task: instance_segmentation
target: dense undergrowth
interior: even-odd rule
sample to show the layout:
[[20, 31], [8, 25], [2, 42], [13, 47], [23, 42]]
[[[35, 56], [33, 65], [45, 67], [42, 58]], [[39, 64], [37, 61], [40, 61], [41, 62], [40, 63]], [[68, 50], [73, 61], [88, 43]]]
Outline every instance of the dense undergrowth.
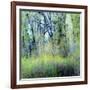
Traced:
[[75, 59], [71, 57], [63, 58], [65, 57], [55, 56], [46, 55], [42, 55], [39, 57], [34, 57], [26, 58], [22, 58], [21, 65], [21, 78], [33, 78], [48, 77], [56, 77], [71, 76], [78, 76], [80, 73], [80, 65], [79, 67], [80, 63], [80, 60], [75, 60]]

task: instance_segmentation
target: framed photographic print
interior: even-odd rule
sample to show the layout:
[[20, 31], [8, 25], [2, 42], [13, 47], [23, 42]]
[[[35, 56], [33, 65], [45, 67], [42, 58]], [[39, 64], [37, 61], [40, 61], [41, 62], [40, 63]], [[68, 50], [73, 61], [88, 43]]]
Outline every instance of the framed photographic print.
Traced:
[[87, 84], [87, 6], [77, 5], [56, 4], [48, 3], [42, 3], [22, 2], [17, 2], [13, 1], [12, 3], [11, 1], [11, 88], [25, 88], [34, 87], [53, 86], [74, 85], [83, 84]]

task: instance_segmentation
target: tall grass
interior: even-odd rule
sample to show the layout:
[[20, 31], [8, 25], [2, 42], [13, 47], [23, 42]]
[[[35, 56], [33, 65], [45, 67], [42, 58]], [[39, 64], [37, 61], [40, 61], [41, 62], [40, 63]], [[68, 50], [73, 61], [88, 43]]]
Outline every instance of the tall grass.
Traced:
[[41, 55], [40, 57], [36, 57], [22, 58], [21, 61], [21, 78], [33, 78], [48, 77], [56, 77], [71, 76], [76, 76], [80, 74], [80, 68], [79, 64], [80, 66], [80, 62], [79, 60], [75, 60], [75, 59], [69, 57], [65, 58], [61, 57], [57, 55], [58, 56], [46, 55]]

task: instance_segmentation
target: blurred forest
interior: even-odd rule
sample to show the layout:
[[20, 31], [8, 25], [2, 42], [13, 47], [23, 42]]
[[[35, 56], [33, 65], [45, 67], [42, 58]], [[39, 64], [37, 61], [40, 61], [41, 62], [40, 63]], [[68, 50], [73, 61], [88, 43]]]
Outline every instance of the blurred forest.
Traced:
[[20, 13], [20, 45], [21, 63], [21, 73], [20, 77], [23, 78], [32, 78], [49, 77], [53, 77], [70, 76], [76, 76], [80, 75], [80, 13], [62, 12], [48, 11], [44, 11], [36, 10], [38, 11], [32, 10], [21, 10]]

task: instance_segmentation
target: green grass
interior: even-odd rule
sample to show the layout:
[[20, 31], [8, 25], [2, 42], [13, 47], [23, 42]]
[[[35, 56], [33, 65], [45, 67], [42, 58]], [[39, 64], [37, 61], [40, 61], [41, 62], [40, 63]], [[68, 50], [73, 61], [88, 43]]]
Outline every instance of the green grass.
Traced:
[[21, 78], [33, 78], [48, 77], [56, 77], [71, 76], [76, 76], [80, 74], [80, 60], [76, 60], [75, 58], [70, 57], [70, 56], [66, 58], [58, 56], [57, 54], [57, 56], [47, 55], [41, 55], [40, 57], [36, 57], [22, 58], [21, 61]]

